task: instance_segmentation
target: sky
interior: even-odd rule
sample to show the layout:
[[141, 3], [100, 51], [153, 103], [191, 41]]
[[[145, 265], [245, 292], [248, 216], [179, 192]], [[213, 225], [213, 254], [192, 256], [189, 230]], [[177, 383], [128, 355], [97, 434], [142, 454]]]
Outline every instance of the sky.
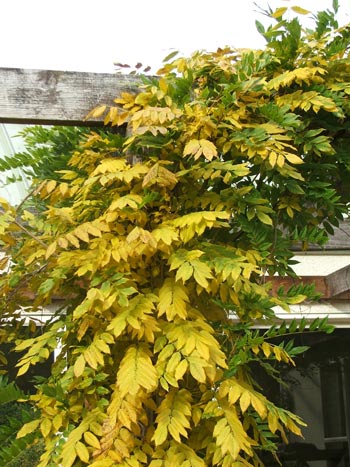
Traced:
[[[266, 18], [258, 12], [257, 4], [261, 7], [265, 7], [269, 4], [273, 9], [282, 6], [298, 5], [313, 12], [332, 7], [332, 0], [219, 0], [179, 0], [173, 1], [157, 0], [2, 0], [0, 8], [1, 21], [0, 30], [0, 67], [102, 72], [112, 72], [116, 70], [114, 63], [127, 63], [133, 66], [138, 62], [152, 67], [152, 71], [156, 71], [161, 65], [163, 58], [176, 49], [186, 56], [197, 50], [205, 50], [212, 51], [227, 45], [239, 48], [258, 48], [264, 46], [264, 40], [255, 29], [255, 19], [266, 23]], [[339, 21], [343, 24], [350, 22], [350, 0], [339, 0], [340, 8]]]

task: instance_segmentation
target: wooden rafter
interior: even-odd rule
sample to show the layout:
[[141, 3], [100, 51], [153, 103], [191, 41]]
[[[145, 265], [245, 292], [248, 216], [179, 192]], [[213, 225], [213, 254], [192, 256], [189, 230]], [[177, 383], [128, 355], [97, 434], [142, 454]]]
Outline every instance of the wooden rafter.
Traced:
[[136, 91], [139, 78], [131, 75], [42, 70], [29, 70], [10, 68], [0, 68], [0, 123], [26, 123], [71, 125], [94, 124], [99, 123], [95, 120], [83, 121], [91, 109], [100, 104], [112, 104], [113, 100], [124, 91]]
[[330, 297], [337, 298], [350, 298], [350, 266], [346, 266], [326, 276], [325, 281], [326, 288]]

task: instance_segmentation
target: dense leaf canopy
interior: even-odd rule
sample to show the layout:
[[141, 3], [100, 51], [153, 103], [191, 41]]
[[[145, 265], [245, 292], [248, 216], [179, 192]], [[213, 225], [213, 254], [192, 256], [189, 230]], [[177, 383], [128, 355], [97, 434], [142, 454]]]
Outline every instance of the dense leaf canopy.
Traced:
[[[288, 431], [300, 433], [301, 419], [268, 400], [253, 378], [252, 362], [273, 374], [275, 361], [293, 365], [293, 356], [304, 349], [273, 341], [273, 337], [306, 327], [293, 320], [289, 328], [277, 322], [274, 309], [314, 298], [313, 289], [302, 285], [273, 294], [268, 276], [293, 274], [291, 262], [293, 244], [324, 243], [347, 209], [349, 162], [349, 28], [338, 28], [332, 12], [319, 13], [314, 30], [302, 30], [298, 19], [286, 20], [284, 7], [271, 15], [276, 23], [266, 30], [257, 24], [268, 43], [263, 51], [220, 49], [214, 53], [198, 52], [189, 58], [169, 58], [157, 78], [145, 78], [139, 93], [117, 96], [114, 107], [99, 106], [91, 112], [104, 117], [106, 126], [127, 128], [126, 135], [93, 133], [82, 138], [65, 167], [37, 186], [31, 197], [41, 200], [35, 213], [23, 204], [15, 209], [3, 202], [0, 235], [6, 253], [1, 268], [11, 265], [0, 278], [2, 337], [16, 340], [17, 351], [27, 351], [19, 363], [19, 375], [60, 348], [50, 379], [40, 384], [33, 398], [41, 416], [23, 427], [20, 436], [40, 428], [47, 447], [38, 467], [61, 465], [65, 467], [89, 465], [93, 467], [129, 466], [170, 467], [240, 466], [259, 465], [265, 452], [275, 453], [281, 437], [286, 442]], [[31, 329], [40, 319], [42, 307], [56, 302], [59, 309], [37, 337], [19, 338], [20, 306], [30, 313]], [[320, 319], [312, 328], [329, 329]], [[267, 330], [261, 332], [251, 329], [256, 322]]]

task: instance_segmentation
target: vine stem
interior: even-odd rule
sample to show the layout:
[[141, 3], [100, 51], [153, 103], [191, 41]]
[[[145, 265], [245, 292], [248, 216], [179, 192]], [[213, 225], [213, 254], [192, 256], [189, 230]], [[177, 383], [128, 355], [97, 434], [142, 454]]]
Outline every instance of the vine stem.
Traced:
[[43, 242], [43, 241], [38, 238], [22, 225], [16, 220], [13, 220], [13, 223], [29, 236], [46, 249], [49, 247]]
[[39, 192], [46, 182], [47, 181], [43, 181], [40, 185], [33, 188], [25, 197], [16, 208], [16, 213], [20, 210], [26, 201], [33, 195]]

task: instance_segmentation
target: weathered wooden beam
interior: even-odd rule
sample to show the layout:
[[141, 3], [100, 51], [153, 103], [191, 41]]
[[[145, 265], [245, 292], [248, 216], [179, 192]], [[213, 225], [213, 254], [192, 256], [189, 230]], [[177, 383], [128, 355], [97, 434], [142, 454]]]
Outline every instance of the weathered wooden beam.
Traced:
[[344, 298], [345, 294], [349, 296], [350, 288], [350, 266], [346, 266], [326, 276], [325, 281], [329, 296], [335, 298]]
[[24, 123], [47, 124], [76, 125], [96, 125], [97, 120], [83, 121], [90, 110], [100, 104], [111, 104], [115, 98], [125, 91], [136, 91], [139, 78], [131, 75], [61, 71], [39, 70], [8, 68], [0, 68], [0, 123]]

